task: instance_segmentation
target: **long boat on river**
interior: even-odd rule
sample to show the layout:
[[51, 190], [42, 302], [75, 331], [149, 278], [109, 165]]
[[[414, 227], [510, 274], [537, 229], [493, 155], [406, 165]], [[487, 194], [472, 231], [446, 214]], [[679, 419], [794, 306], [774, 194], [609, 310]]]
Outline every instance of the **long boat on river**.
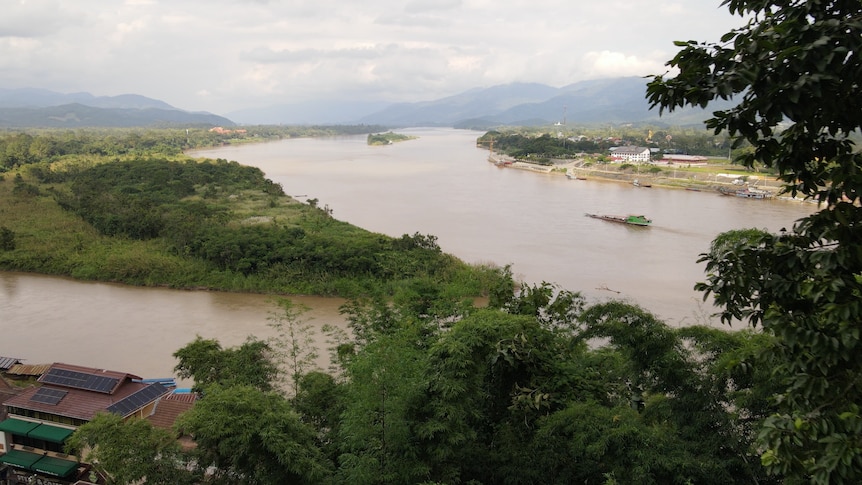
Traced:
[[762, 199], [767, 199], [772, 197], [772, 193], [768, 191], [749, 187], [738, 189], [728, 189], [723, 187], [718, 190], [723, 195], [734, 196], [743, 198]]
[[595, 214], [585, 213], [586, 216], [612, 222], [622, 223], [631, 225], [642, 226], [648, 226], [653, 222], [644, 215], [630, 215], [624, 216]]

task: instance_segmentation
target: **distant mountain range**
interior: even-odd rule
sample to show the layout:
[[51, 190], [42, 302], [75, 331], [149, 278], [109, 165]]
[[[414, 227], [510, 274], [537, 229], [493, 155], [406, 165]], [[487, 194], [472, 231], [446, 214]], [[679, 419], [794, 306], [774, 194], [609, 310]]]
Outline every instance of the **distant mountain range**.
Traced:
[[657, 109], [651, 110], [645, 96], [647, 79], [640, 77], [624, 77], [579, 82], [558, 88], [536, 83], [517, 83], [472, 89], [460, 94], [432, 101], [393, 104], [382, 107], [376, 103], [344, 101], [308, 102], [239, 111], [226, 115], [239, 123], [296, 124], [321, 123], [352, 124], [372, 124], [396, 127], [425, 126], [448, 126], [484, 129], [500, 126], [529, 126], [554, 124], [651, 123], [670, 125], [700, 125], [716, 108], [729, 107], [729, 103], [712, 106], [707, 110], [696, 108], [685, 108], [659, 117]]
[[46, 90], [24, 88], [26, 89], [0, 89], [0, 128], [18, 127], [70, 128], [85, 127], [123, 127], [188, 125], [233, 126], [234, 122], [226, 118], [209, 113], [191, 112], [178, 109], [162, 101], [132, 94], [96, 97], [89, 93], [78, 93], [64, 94]]
[[443, 126], [462, 128], [485, 129], [502, 126], [530, 126], [560, 124], [648, 123], [662, 125], [700, 125], [716, 110], [730, 107], [731, 103], [716, 104], [707, 110], [696, 108], [681, 109], [660, 118], [656, 109], [650, 110], [645, 95], [647, 79], [640, 77], [623, 77], [579, 82], [558, 88], [536, 83], [516, 83], [468, 90], [460, 94], [431, 101], [395, 104], [352, 100], [322, 100], [241, 110], [229, 113], [224, 117], [209, 113], [183, 111], [161, 101], [133, 94], [97, 97], [87, 93], [64, 94], [38, 89], [0, 89], [0, 127], [80, 127], [194, 125], [223, 126], [265, 124], [304, 125], [317, 124], [366, 124], [392, 127]]

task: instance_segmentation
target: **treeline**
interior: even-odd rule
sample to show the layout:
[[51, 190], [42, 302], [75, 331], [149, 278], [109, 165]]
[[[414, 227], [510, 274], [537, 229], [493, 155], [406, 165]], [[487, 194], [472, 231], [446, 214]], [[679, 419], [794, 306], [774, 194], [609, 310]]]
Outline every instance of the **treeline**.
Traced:
[[[79, 429], [72, 438], [70, 451], [92, 448], [100, 472], [133, 481], [145, 475], [148, 483], [186, 483], [472, 484], [672, 484], [783, 483], [785, 476], [767, 476], [754, 445], [758, 423], [774, 409], [769, 399], [775, 390], [770, 361], [760, 351], [773, 344], [769, 336], [754, 332], [732, 332], [704, 327], [670, 328], [641, 308], [613, 301], [587, 307], [581, 296], [546, 284], [516, 290], [507, 268], [486, 309], [463, 305], [447, 296], [445, 287], [423, 291], [426, 300], [356, 300], [345, 306], [350, 323], [350, 337], [331, 335], [334, 368], [327, 373], [313, 367], [312, 349], [303, 345], [310, 329], [290, 302], [282, 302], [283, 313], [275, 316], [281, 336], [269, 341], [250, 340], [238, 347], [223, 348], [217, 340], [199, 338], [176, 352], [179, 376], [193, 379], [202, 397], [193, 409], [180, 417], [173, 434], [191, 436], [198, 446], [189, 454], [165, 445], [150, 463], [129, 457], [153, 453], [137, 444], [172, 441], [151, 439], [162, 430], [137, 429], [105, 414]], [[178, 463], [197, 464], [179, 471]]]
[[227, 143], [237, 143], [299, 137], [374, 133], [380, 131], [383, 127], [375, 125], [293, 126], [265, 126], [246, 126], [239, 129], [211, 130], [207, 127], [194, 127], [187, 129], [94, 129], [68, 130], [37, 130], [0, 132], [0, 172], [24, 165], [53, 160], [70, 155], [115, 156], [153, 154], [176, 155], [184, 150], [221, 145]]
[[493, 139], [493, 150], [518, 158], [572, 158], [581, 153], [607, 155], [610, 148], [618, 146], [633, 145], [656, 149], [656, 156], [660, 158], [662, 153], [676, 153], [726, 158], [730, 154], [732, 141], [726, 135], [717, 135], [704, 130], [675, 128], [623, 127], [591, 128], [569, 128], [556, 126], [540, 130], [523, 129], [507, 131], [492, 130], [479, 137], [478, 144], [489, 148]]
[[585, 139], [577, 140], [572, 140], [559, 136], [553, 136], [546, 133], [542, 134], [530, 135], [515, 133], [503, 133], [495, 131], [484, 133], [476, 143], [490, 147], [493, 139], [493, 149], [515, 158], [558, 158], [562, 159], [575, 157], [578, 153], [606, 153], [614, 144], [608, 141], [598, 141]]

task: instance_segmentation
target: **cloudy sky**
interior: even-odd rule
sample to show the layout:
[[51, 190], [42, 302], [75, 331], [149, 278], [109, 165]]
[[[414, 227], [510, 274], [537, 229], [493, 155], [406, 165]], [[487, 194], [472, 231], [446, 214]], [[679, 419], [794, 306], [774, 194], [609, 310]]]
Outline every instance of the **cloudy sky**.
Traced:
[[85, 91], [101, 97], [132, 93], [159, 99], [179, 108], [225, 114], [234, 110], [320, 99], [353, 99], [412, 102], [437, 99], [470, 89], [514, 82], [537, 82], [557, 87], [586, 79], [662, 73], [665, 62], [675, 54], [674, 40], [718, 41], [722, 34], [744, 23], [721, 8], [718, 0], [128, 0], [4, 0], [0, 17], [0, 88], [42, 88], [66, 93]]

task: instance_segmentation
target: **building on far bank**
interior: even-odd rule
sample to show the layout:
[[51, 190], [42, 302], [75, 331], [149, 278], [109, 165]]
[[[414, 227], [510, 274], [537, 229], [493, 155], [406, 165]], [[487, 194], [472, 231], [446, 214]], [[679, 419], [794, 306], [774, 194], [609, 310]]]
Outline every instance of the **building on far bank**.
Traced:
[[0, 483], [31, 483], [30, 479], [38, 479], [39, 483], [57, 485], [69, 484], [89, 476], [90, 466], [75, 457], [64, 453], [65, 442], [76, 429], [102, 412], [114, 413], [126, 418], [146, 418], [154, 413], [160, 399], [170, 394], [172, 390], [161, 381], [149, 382], [131, 374], [59, 363], [54, 363], [37, 380], [38, 385], [27, 388], [1, 403], [8, 415], [0, 424]]
[[612, 160], [620, 162], [646, 163], [650, 161], [650, 156], [651, 152], [649, 148], [645, 147], [631, 146], [623, 146], [621, 147], [615, 147], [610, 149], [610, 156]]
[[665, 153], [660, 161], [661, 162], [666, 164], [687, 165], [695, 166], [700, 165], [706, 165], [708, 161], [708, 157], [694, 155], [672, 154]]

